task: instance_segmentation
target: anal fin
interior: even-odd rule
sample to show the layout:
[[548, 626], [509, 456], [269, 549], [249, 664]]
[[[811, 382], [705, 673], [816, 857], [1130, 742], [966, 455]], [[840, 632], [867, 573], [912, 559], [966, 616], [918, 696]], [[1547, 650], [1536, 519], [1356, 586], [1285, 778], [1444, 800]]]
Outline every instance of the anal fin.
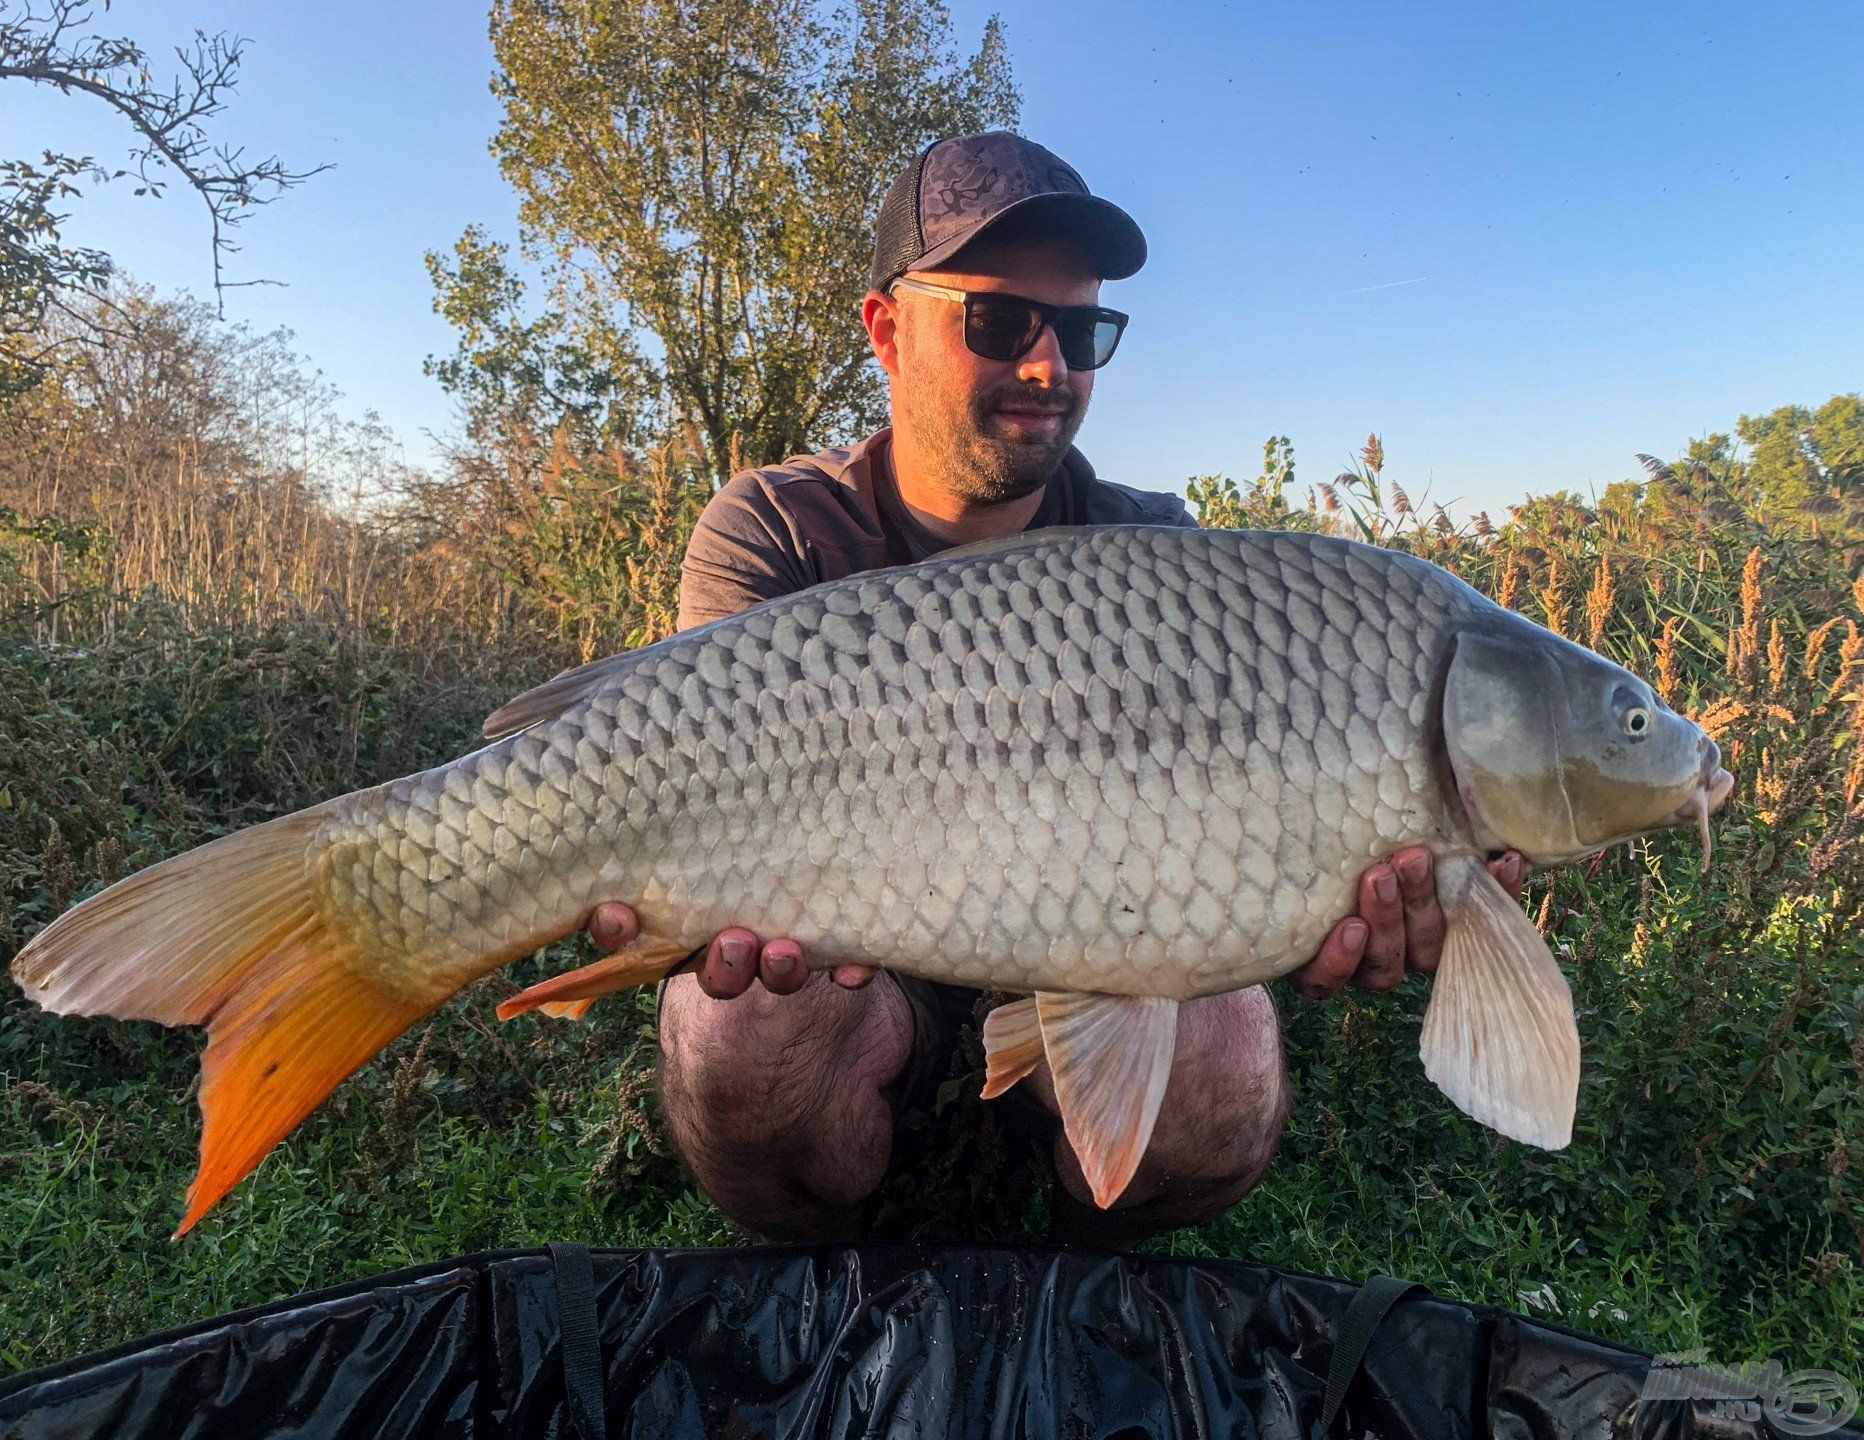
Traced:
[[690, 947], [660, 936], [642, 935], [622, 950], [590, 964], [555, 975], [518, 993], [497, 1005], [497, 1017], [504, 1021], [537, 1008], [557, 1018], [579, 1019], [597, 997], [660, 980], [692, 954]]
[[1033, 1071], [1043, 1058], [1043, 1042], [1036, 1001], [1032, 998], [1023, 998], [995, 1007], [985, 1018], [982, 1034], [986, 1057], [986, 1080], [980, 1098], [992, 1099], [1007, 1091]]
[[1579, 1080], [1579, 1042], [1569, 986], [1536, 927], [1478, 859], [1453, 856], [1437, 863], [1437, 888], [1446, 920], [1444, 949], [1423, 1024], [1420, 1051], [1426, 1073], [1465, 1114], [1511, 1138], [1549, 1150], [1563, 1149], [1571, 1140]]
[[1174, 1052], [1178, 1002], [1167, 998], [1038, 992], [1035, 998], [1043, 1040], [1066, 1133], [1098, 1206], [1108, 1209], [1128, 1185], [1148, 1146], [1169, 1076]]

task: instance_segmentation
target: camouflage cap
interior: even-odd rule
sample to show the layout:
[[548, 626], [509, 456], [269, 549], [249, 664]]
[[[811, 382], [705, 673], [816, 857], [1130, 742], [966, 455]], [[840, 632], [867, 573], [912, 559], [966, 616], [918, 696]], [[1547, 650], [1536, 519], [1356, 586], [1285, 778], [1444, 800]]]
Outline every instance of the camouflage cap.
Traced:
[[881, 207], [870, 274], [871, 288], [884, 292], [906, 270], [936, 268], [986, 232], [1071, 237], [1083, 243], [1094, 257], [1102, 279], [1122, 279], [1135, 273], [1146, 260], [1146, 242], [1136, 223], [1120, 207], [1090, 193], [1079, 173], [1046, 148], [1011, 132], [995, 131], [937, 141], [921, 152], [891, 187]]

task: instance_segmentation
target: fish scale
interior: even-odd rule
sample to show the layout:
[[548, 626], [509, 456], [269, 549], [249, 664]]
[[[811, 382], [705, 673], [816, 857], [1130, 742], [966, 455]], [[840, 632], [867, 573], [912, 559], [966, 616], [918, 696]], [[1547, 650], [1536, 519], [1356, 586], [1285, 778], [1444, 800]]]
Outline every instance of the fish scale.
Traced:
[[[963, 985], [1186, 997], [1256, 984], [1311, 957], [1369, 860], [1451, 829], [1421, 730], [1429, 686], [1457, 617], [1489, 604], [1442, 570], [1325, 536], [1116, 527], [1019, 538], [991, 557], [936, 559], [910, 571], [857, 576], [658, 643], [564, 712], [459, 761], [337, 803], [318, 842], [351, 859], [317, 866], [325, 909], [353, 926], [358, 944], [403, 955], [402, 975], [451, 990], [493, 955], [550, 934], [603, 898], [629, 898], [648, 930], [696, 947], [728, 923], [797, 937], [816, 966], [856, 960]], [[955, 780], [959, 804], [943, 803], [939, 781]]]

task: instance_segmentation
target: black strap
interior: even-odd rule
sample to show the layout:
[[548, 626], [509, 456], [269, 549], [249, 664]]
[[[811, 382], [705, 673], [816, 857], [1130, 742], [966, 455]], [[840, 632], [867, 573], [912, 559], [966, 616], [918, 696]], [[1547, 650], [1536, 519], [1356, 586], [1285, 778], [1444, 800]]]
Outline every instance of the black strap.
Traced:
[[1351, 1381], [1362, 1365], [1373, 1334], [1390, 1309], [1401, 1300], [1415, 1293], [1429, 1294], [1427, 1286], [1384, 1275], [1373, 1275], [1353, 1296], [1346, 1307], [1337, 1329], [1329, 1369], [1322, 1410], [1316, 1434], [1323, 1437], [1329, 1435], [1342, 1407]]
[[567, 1408], [577, 1440], [606, 1440], [604, 1371], [602, 1367], [592, 1265], [587, 1245], [565, 1242], [548, 1244], [557, 1301]]

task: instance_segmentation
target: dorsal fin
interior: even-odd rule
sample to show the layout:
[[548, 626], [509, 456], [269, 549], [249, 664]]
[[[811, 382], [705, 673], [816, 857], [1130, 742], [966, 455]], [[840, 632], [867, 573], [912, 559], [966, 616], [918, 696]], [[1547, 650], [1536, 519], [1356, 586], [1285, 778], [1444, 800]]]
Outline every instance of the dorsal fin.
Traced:
[[609, 656], [565, 671], [548, 681], [520, 694], [497, 709], [483, 722], [482, 733], [489, 740], [497, 740], [537, 723], [560, 715], [635, 661], [642, 651], [636, 650]]

